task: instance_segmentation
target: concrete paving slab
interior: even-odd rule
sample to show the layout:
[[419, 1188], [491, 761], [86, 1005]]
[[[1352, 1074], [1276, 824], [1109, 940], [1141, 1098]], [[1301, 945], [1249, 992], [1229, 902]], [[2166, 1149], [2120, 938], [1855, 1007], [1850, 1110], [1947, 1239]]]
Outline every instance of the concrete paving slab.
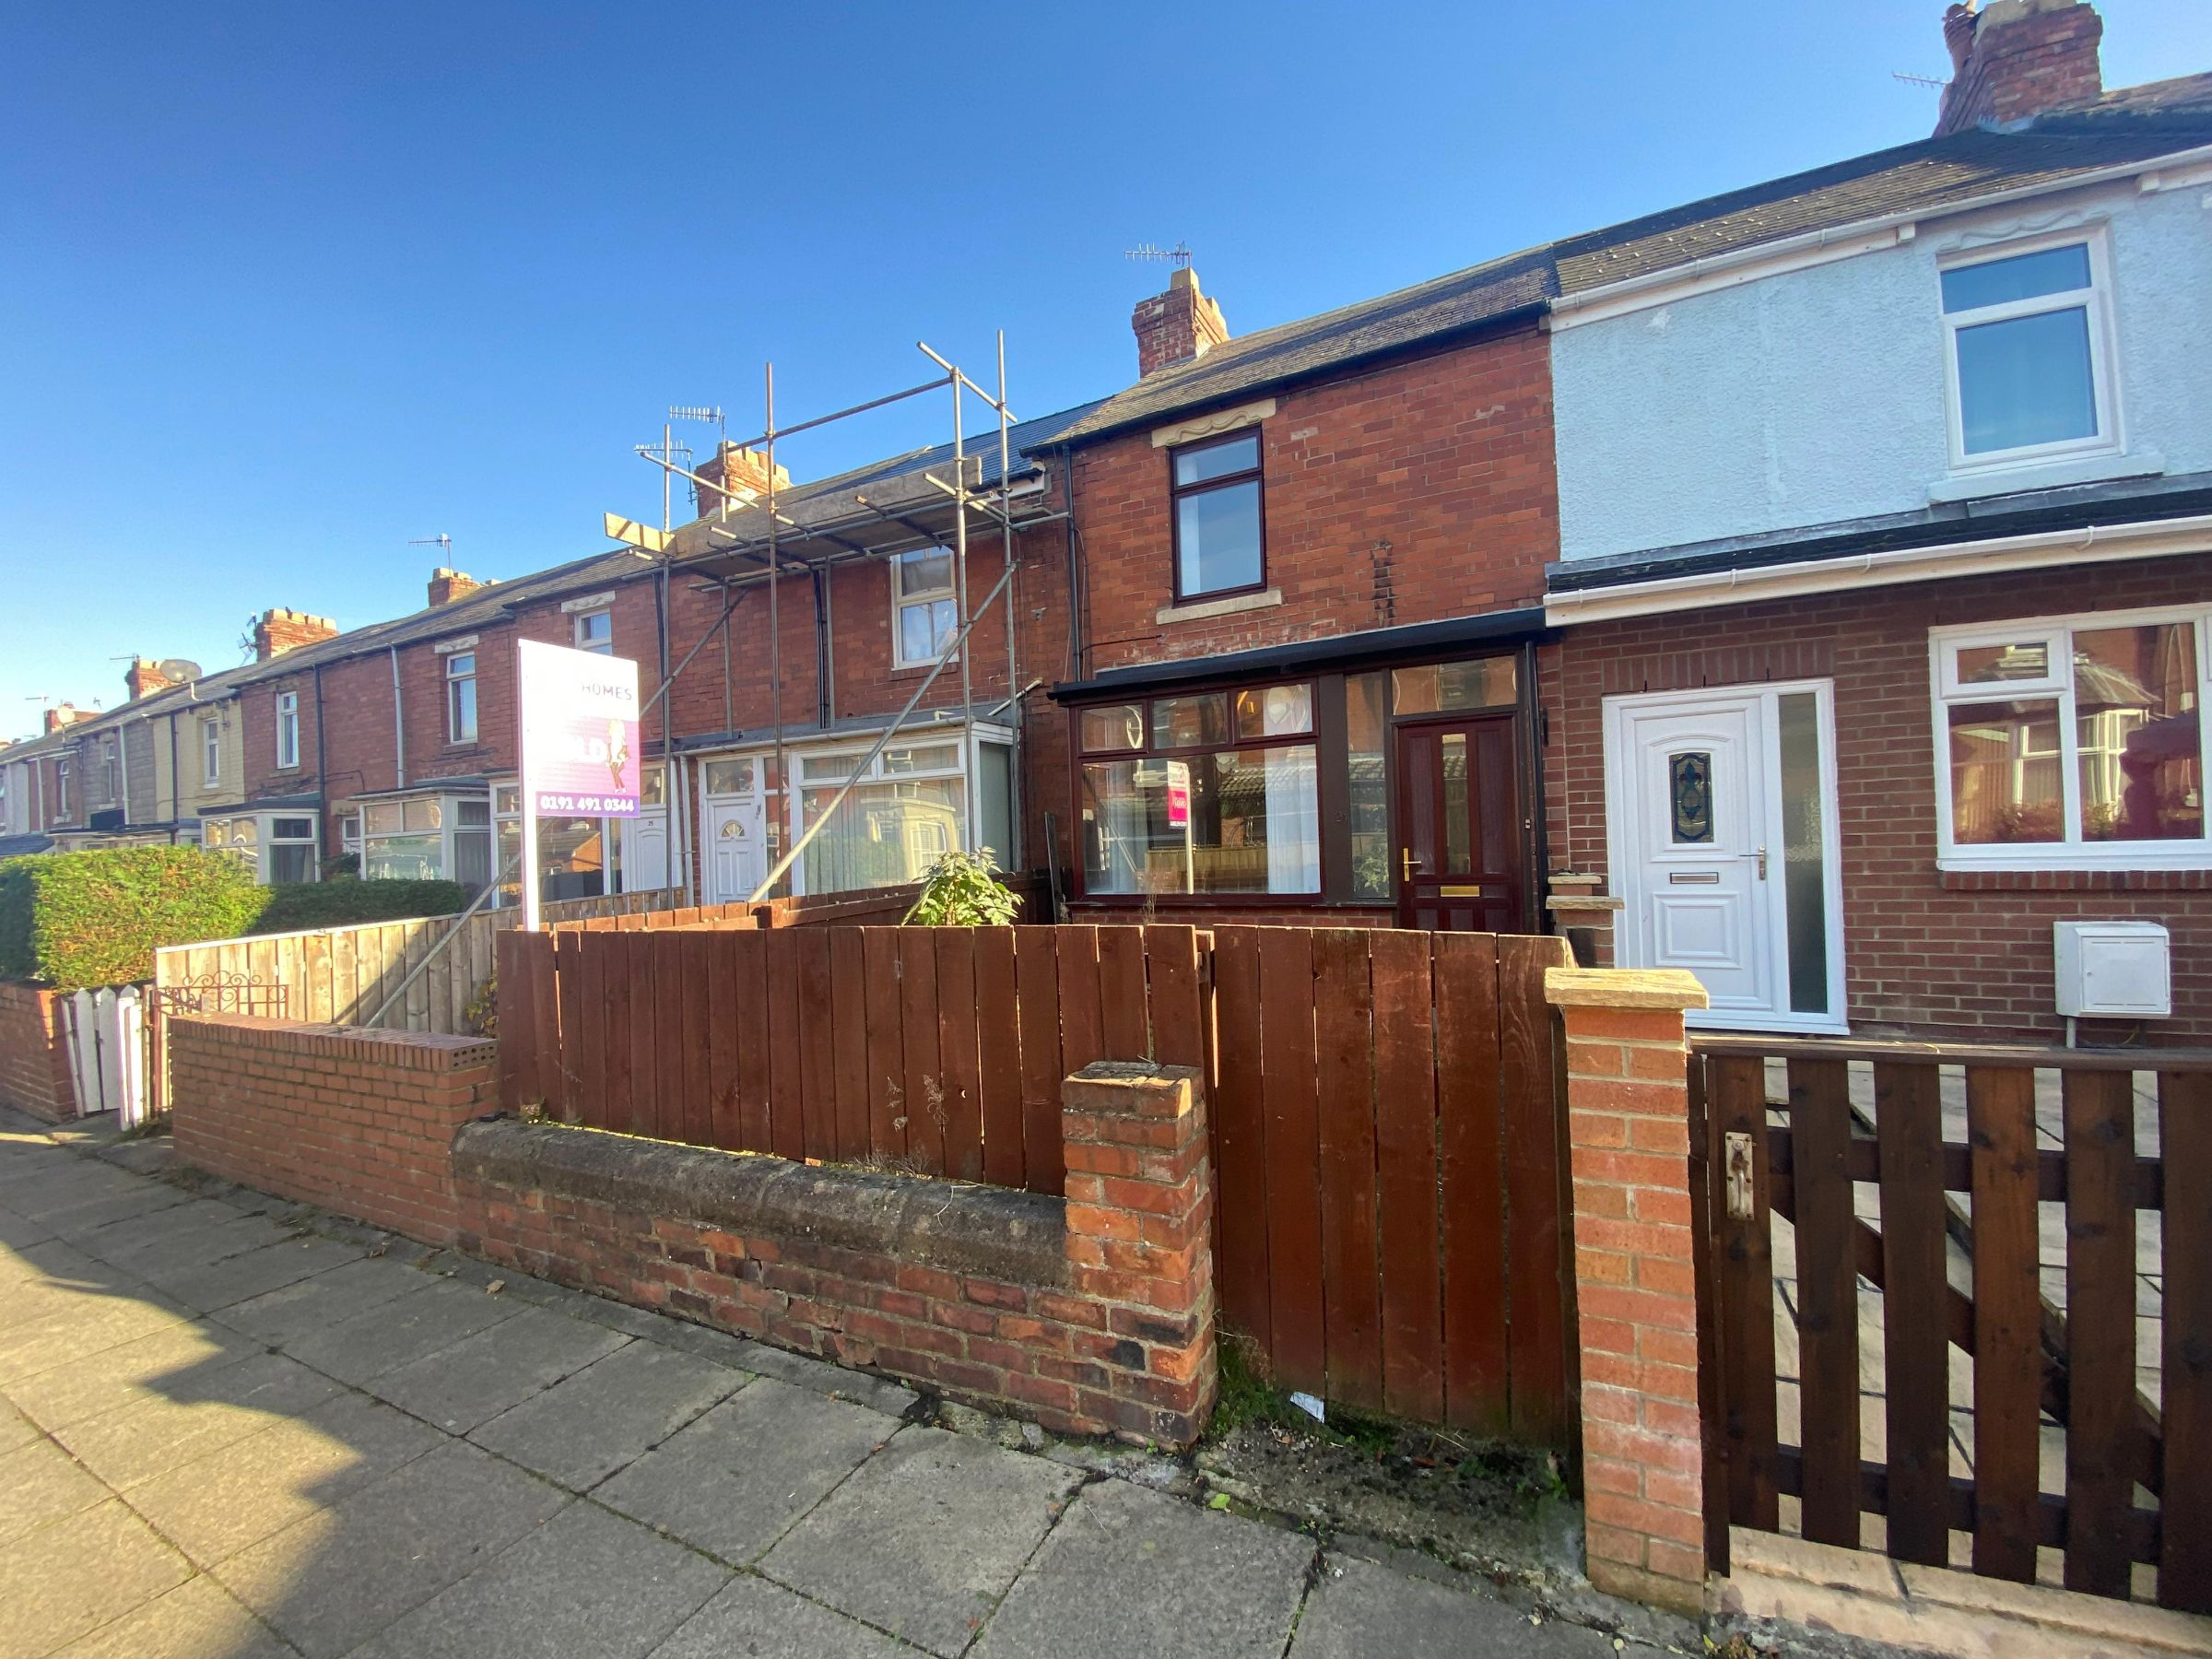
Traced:
[[41, 1437], [0, 1456], [0, 1547], [39, 1527], [76, 1513], [106, 1500], [111, 1493], [99, 1480], [53, 1442]]
[[882, 1445], [900, 1426], [876, 1412], [763, 1378], [740, 1390], [608, 1480], [594, 1494], [599, 1500], [726, 1561], [747, 1563], [772, 1545], [791, 1524]]
[[303, 1414], [340, 1392], [338, 1383], [283, 1356], [264, 1354], [189, 1380], [173, 1397], [159, 1397], [57, 1430], [55, 1438], [112, 1488], [123, 1491], [270, 1427], [274, 1422]]
[[317, 1238], [289, 1239], [171, 1275], [148, 1268], [146, 1277], [157, 1288], [200, 1313], [213, 1312], [360, 1259], [360, 1249]]
[[20, 1215], [0, 1205], [0, 1247], [17, 1249], [56, 1236], [41, 1222]]
[[172, 1324], [119, 1346], [9, 1383], [7, 1393], [21, 1411], [50, 1430], [158, 1398], [173, 1398], [179, 1389], [202, 1392], [206, 1376], [265, 1351], [248, 1338], [197, 1320]]
[[387, 1625], [486, 1563], [571, 1500], [567, 1495], [463, 1443], [449, 1442], [283, 1531], [253, 1546], [213, 1569], [221, 1583], [312, 1659], [334, 1659], [378, 1634]]
[[10, 1248], [6, 1257], [0, 1257], [0, 1325], [10, 1322], [8, 1310], [58, 1290], [100, 1288], [121, 1283], [143, 1283], [134, 1276], [121, 1275], [111, 1265], [68, 1241], [51, 1237], [31, 1244]]
[[743, 1342], [733, 1364], [833, 1398], [850, 1400], [891, 1417], [903, 1417], [919, 1400], [915, 1391], [898, 1383], [762, 1344]]
[[126, 1501], [196, 1564], [206, 1568], [312, 1515], [388, 1472], [446, 1443], [437, 1430], [378, 1402], [347, 1392], [294, 1418], [282, 1420], [206, 1456], [131, 1488]]
[[355, 1260], [222, 1308], [217, 1322], [266, 1346], [281, 1346], [440, 1282], [402, 1262], [387, 1256]]
[[355, 1385], [422, 1358], [513, 1315], [519, 1308], [477, 1289], [436, 1280], [423, 1290], [366, 1311], [284, 1344], [285, 1350], [304, 1363]]
[[0, 1452], [8, 1452], [41, 1439], [41, 1431], [36, 1423], [18, 1410], [5, 1399], [0, 1399]]
[[81, 1295], [23, 1324], [0, 1331], [0, 1387], [124, 1344], [188, 1319], [184, 1310], [162, 1302], [137, 1298]]
[[[148, 1279], [171, 1278], [194, 1266], [205, 1265], [295, 1237], [293, 1231], [263, 1217], [244, 1215], [222, 1206], [226, 1218], [207, 1218], [124, 1248], [112, 1248], [103, 1235], [86, 1241], [102, 1261], [122, 1271]], [[171, 1212], [165, 1211], [147, 1218], [147, 1224], [158, 1222]]]
[[24, 1659], [45, 1654], [124, 1615], [192, 1576], [190, 1565], [118, 1501], [113, 1500], [29, 1534], [0, 1553], [0, 1659]]
[[138, 1218], [112, 1222], [84, 1241], [87, 1247], [96, 1251], [103, 1260], [113, 1262], [171, 1239], [194, 1235], [240, 1220], [242, 1213], [233, 1207], [206, 1198], [192, 1197], [181, 1204]]
[[751, 1374], [649, 1343], [634, 1342], [476, 1429], [468, 1438], [576, 1491], [587, 1490], [628, 1465], [748, 1382]]
[[56, 1659], [290, 1659], [296, 1653], [212, 1579], [203, 1575], [190, 1580], [58, 1652]]
[[53, 1218], [93, 1200], [128, 1194], [143, 1184], [126, 1173], [95, 1162], [68, 1159], [59, 1165], [30, 1171], [20, 1177], [0, 1176], [0, 1198], [15, 1213], [53, 1226]]
[[649, 1653], [730, 1580], [726, 1571], [670, 1541], [588, 1503], [576, 1503], [482, 1569], [399, 1620], [359, 1652], [357, 1659], [539, 1659], [543, 1655], [591, 1655], [593, 1659], [635, 1659]]
[[1316, 1554], [1312, 1540], [1260, 1523], [1207, 1512], [1124, 1481], [1109, 1479], [1084, 1488], [1006, 1595], [977, 1644], [976, 1653], [1006, 1659], [1047, 1653], [1058, 1659], [1114, 1659], [1135, 1652], [1162, 1659], [1189, 1654], [1192, 1659], [1275, 1659], [1284, 1652]]
[[371, 1393], [453, 1434], [463, 1434], [632, 1341], [621, 1333], [526, 1306], [513, 1315], [452, 1346], [373, 1378], [363, 1385]]
[[942, 1654], [961, 1653], [1037, 1547], [1081, 1477], [1077, 1472], [937, 1429], [910, 1428], [902, 1431], [786, 1535], [762, 1560], [763, 1572], [794, 1590]]
[[189, 1202], [192, 1195], [168, 1183], [131, 1181], [118, 1189], [37, 1218], [57, 1235], [73, 1240], [95, 1236], [112, 1223], [151, 1216]]
[[1327, 1556], [1288, 1651], [1291, 1659], [1369, 1659], [1382, 1654], [1406, 1659], [1612, 1659], [1612, 1639], [1591, 1630], [1553, 1620], [1532, 1625], [1529, 1615], [1484, 1596], [1425, 1580], [1410, 1579], [1371, 1562], [1335, 1555]]
[[738, 1654], [774, 1654], [780, 1659], [894, 1659], [915, 1653], [910, 1646], [759, 1578], [741, 1574], [653, 1653], [653, 1659], [726, 1659]]

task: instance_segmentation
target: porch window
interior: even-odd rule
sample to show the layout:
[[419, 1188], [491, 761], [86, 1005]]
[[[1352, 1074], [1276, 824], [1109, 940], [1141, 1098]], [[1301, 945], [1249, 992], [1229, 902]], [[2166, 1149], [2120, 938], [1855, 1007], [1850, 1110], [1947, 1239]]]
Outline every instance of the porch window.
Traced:
[[1297, 682], [1239, 691], [1182, 695], [1084, 711], [1078, 725], [1081, 742], [1095, 754], [1080, 762], [1078, 808], [1082, 831], [1085, 890], [1091, 894], [1319, 894], [1322, 885], [1312, 685]]
[[959, 627], [959, 609], [955, 594], [954, 555], [947, 548], [934, 547], [898, 555], [892, 559], [894, 666], [903, 668], [933, 665], [948, 650]]
[[1260, 436], [1247, 429], [1229, 437], [1171, 450], [1171, 488], [1174, 562], [1174, 597], [1181, 602], [1258, 590], [1265, 586], [1264, 528]]
[[1932, 641], [1942, 861], [1949, 867], [2127, 869], [2206, 866], [2203, 732], [2207, 612], [2112, 614], [1936, 632]]
[[202, 820], [202, 845], [210, 852], [219, 852], [239, 861], [264, 885], [283, 885], [307, 882], [316, 879], [317, 824], [312, 815], [244, 815], [232, 818]]
[[803, 890], [811, 895], [919, 881], [936, 858], [965, 844], [967, 803], [959, 742], [887, 746], [870, 771], [860, 771], [865, 749], [802, 756], [797, 762], [803, 830], [826, 813], [845, 780], [859, 779], [801, 856]]
[[437, 796], [369, 803], [362, 807], [361, 877], [366, 879], [441, 879], [445, 877], [444, 830], [444, 803]]

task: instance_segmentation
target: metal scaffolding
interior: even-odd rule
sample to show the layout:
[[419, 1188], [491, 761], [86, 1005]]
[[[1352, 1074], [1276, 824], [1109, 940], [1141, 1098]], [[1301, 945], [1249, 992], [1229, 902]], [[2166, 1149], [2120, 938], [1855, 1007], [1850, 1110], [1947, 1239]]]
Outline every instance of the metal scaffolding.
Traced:
[[[666, 698], [677, 676], [729, 621], [745, 592], [766, 588], [774, 799], [799, 830], [750, 897], [757, 902], [771, 893], [914, 714], [944, 671], [957, 663], [960, 682], [963, 850], [979, 847], [974, 677], [967, 641], [978, 620], [1004, 597], [1007, 698], [992, 710], [1007, 709], [1014, 740], [1007, 806], [1013, 836], [1021, 833], [1020, 762], [1027, 743], [1018, 653], [1016, 531], [1065, 516], [1050, 510], [1017, 519], [1003, 331], [997, 335], [995, 396], [924, 343], [916, 347], [944, 372], [917, 384], [788, 426], [777, 425], [773, 364], [764, 367], [764, 430], [735, 448], [760, 453], [765, 488], [750, 490], [724, 479], [708, 477], [645, 448], [642, 457], [698, 486], [707, 547], [680, 547], [687, 532], [658, 552], [665, 569], [693, 573], [724, 598], [721, 614], [646, 705]], [[818, 814], [807, 815], [789, 769], [782, 658], [781, 587], [794, 571], [819, 585], [816, 622], [827, 643], [818, 648], [817, 671], [833, 700], [835, 640], [828, 622], [828, 572], [856, 560], [885, 560], [930, 547], [945, 547], [952, 557], [955, 616], [953, 636], [901, 708]], [[948, 392], [952, 424], [948, 480], [935, 467], [883, 476], [866, 490], [806, 490], [804, 523], [779, 505], [777, 441], [915, 397]], [[971, 518], [999, 530], [1001, 574], [982, 603], [971, 606], [968, 568]], [[963, 399], [973, 396], [992, 411], [997, 422], [998, 472], [995, 489], [981, 488], [982, 453], [969, 452]], [[748, 516], [759, 520], [742, 535], [731, 523]], [[712, 518], [704, 513], [709, 490], [719, 500]]]

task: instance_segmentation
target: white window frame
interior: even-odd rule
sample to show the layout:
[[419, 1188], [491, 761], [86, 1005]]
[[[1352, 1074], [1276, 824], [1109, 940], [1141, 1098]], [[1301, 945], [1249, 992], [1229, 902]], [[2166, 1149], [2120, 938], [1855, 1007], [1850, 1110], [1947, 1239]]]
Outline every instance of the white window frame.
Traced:
[[276, 699], [276, 769], [281, 771], [297, 769], [300, 765], [299, 695], [295, 690], [278, 693]]
[[[477, 667], [475, 651], [454, 652], [444, 658], [445, 705], [450, 746], [477, 742], [480, 727], [480, 711], [477, 702]], [[469, 686], [469, 718], [466, 730], [462, 729], [458, 701], [458, 688], [464, 682]], [[462, 664], [467, 665], [465, 673], [457, 671]]]
[[[2112, 331], [2109, 249], [2103, 227], [2091, 225], [1984, 246], [1946, 256], [1937, 262], [1936, 305], [1942, 334], [1950, 467], [1953, 474], [1969, 475], [2070, 458], [2123, 453], [2117, 352]], [[2088, 436], [1971, 454], [1965, 449], [1957, 337], [1962, 328], [2076, 308], [2086, 310], [2098, 432]], [[2085, 245], [2090, 269], [2090, 287], [1956, 312], [1943, 309], [1941, 276], [1950, 272], [2065, 246]]]
[[[886, 561], [890, 587], [890, 623], [893, 668], [899, 670], [928, 667], [940, 661], [944, 653], [911, 657], [905, 653], [901, 612], [910, 605], [926, 605], [947, 600], [954, 601], [955, 615], [954, 632], [956, 636], [962, 620], [958, 596], [958, 556], [948, 547], [924, 547], [896, 556]], [[943, 552], [952, 568], [952, 578], [944, 586], [909, 594], [901, 588], [900, 576], [906, 557]]]
[[209, 789], [219, 785], [221, 779], [221, 723], [218, 715], [203, 716], [199, 724], [203, 759], [203, 786]]
[[71, 759], [65, 755], [56, 757], [56, 811], [53, 821], [67, 823], [72, 816], [69, 796], [73, 767]]
[[[962, 780], [962, 800], [952, 850], [963, 850], [972, 837], [971, 823], [975, 806], [973, 745], [996, 729], [920, 726], [898, 733], [866, 770], [857, 770], [869, 754], [866, 746], [835, 745], [790, 750], [791, 782], [786, 794], [786, 811], [794, 839], [806, 830], [806, 796], [810, 788], [834, 792], [847, 781], [844, 777], [808, 780], [806, 769], [809, 761], [843, 760], [855, 770], [850, 774], [856, 785]], [[892, 770], [885, 762], [892, 753], [948, 746], [959, 751], [961, 759], [953, 762], [911, 770]], [[794, 894], [806, 896], [804, 856], [790, 872]]]
[[[576, 649], [611, 657], [614, 653], [611, 606], [601, 606], [575, 613], [572, 622], [572, 641]], [[604, 640], [588, 640], [586, 634], [587, 625], [602, 618], [606, 623], [606, 631]]]
[[[1930, 631], [1931, 730], [1936, 799], [1939, 870], [2028, 872], [2052, 870], [2117, 871], [2212, 868], [2212, 833], [2193, 841], [2088, 841], [2081, 837], [2078, 731], [2072, 665], [2071, 632], [2160, 624], [2186, 624], [2194, 629], [2201, 769], [2206, 737], [2202, 720], [2212, 695], [2212, 667], [2206, 656], [2212, 641], [2212, 606], [2171, 606], [2124, 611], [2093, 612], [1939, 628]], [[1952, 704], [2003, 701], [2029, 698], [2050, 698], [2056, 703], [2064, 841], [1957, 844], [1954, 841], [1947, 708]], [[1956, 677], [1956, 654], [1961, 648], [2045, 642], [2052, 672], [2036, 679], [1960, 685]], [[2199, 772], [2212, 789], [2212, 768]]]

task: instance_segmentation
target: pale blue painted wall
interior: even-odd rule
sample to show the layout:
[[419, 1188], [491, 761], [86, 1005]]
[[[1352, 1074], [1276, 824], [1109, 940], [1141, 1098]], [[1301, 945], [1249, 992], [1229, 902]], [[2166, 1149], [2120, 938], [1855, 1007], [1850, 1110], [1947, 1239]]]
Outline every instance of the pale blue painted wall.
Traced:
[[1908, 243], [1554, 333], [1552, 349], [1563, 558], [1600, 558], [1927, 508], [1930, 487], [1949, 475], [1936, 263], [1964, 235], [2052, 227], [2053, 214], [2100, 216], [2109, 226], [2123, 426], [2129, 453], [2159, 453], [2167, 473], [2212, 470], [2212, 186], [2140, 194], [2132, 182], [1957, 219], [1926, 222]]

